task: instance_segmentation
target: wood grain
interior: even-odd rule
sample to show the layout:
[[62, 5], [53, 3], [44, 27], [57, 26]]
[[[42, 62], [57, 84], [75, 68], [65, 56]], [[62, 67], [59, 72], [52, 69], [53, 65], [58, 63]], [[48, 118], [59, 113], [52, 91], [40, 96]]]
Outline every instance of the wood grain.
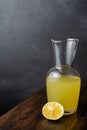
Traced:
[[25, 100], [14, 108], [12, 109], [8, 112], [2, 116], [0, 118], [0, 130], [86, 130], [87, 128], [87, 124], [86, 126], [87, 120], [87, 90], [86, 86], [82, 86], [81, 91], [79, 103], [78, 109], [76, 113], [72, 115], [68, 116], [64, 116], [60, 119], [56, 121], [51, 121], [47, 120], [42, 116], [41, 111], [42, 107], [46, 102], [46, 95], [45, 88], [42, 89], [30, 97]]

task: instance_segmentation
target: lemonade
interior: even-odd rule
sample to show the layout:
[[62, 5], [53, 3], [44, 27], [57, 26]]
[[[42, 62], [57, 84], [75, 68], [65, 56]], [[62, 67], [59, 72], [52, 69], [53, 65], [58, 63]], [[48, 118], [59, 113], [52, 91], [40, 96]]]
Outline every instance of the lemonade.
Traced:
[[56, 101], [63, 105], [64, 109], [65, 112], [72, 111], [76, 111], [78, 104], [80, 89], [80, 85], [81, 81], [80, 77], [71, 75], [62, 75], [58, 78], [54, 78], [54, 77], [48, 75], [48, 77], [46, 79], [47, 93], [47, 97], [48, 101], [53, 102], [51, 101]]

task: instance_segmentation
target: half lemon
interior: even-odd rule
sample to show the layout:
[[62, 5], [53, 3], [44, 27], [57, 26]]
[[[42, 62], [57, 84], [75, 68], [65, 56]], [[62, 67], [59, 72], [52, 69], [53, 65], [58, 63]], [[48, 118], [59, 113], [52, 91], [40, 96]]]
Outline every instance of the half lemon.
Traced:
[[49, 102], [45, 104], [42, 109], [42, 115], [47, 119], [52, 120], [56, 120], [60, 118], [64, 115], [64, 109], [62, 105], [60, 103], [56, 102]]

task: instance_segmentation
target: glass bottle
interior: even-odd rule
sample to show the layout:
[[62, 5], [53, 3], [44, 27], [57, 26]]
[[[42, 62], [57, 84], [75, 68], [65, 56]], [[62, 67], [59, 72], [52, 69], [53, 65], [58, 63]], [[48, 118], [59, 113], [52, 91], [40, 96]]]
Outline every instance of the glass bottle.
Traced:
[[54, 56], [55, 66], [48, 71], [46, 79], [46, 83], [47, 99], [50, 102], [54, 101], [58, 102], [63, 105], [64, 109], [64, 114], [67, 115], [74, 113], [77, 110], [79, 97], [80, 92], [81, 80], [79, 72], [72, 67], [72, 64], [74, 60], [78, 44], [79, 40], [77, 39], [69, 38], [65, 40], [52, 39], [51, 41], [53, 46]]

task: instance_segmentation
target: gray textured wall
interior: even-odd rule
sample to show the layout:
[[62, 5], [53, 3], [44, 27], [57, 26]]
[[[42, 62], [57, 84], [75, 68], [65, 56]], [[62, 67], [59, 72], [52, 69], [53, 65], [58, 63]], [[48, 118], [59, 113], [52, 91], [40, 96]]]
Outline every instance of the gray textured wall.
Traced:
[[53, 55], [50, 40], [53, 36], [57, 35], [62, 38], [65, 37], [76, 37], [80, 39], [80, 42], [78, 48], [74, 66], [77, 70], [78, 69], [81, 75], [83, 81], [86, 81], [87, 77], [87, 69], [86, 71], [87, 65], [87, 57], [86, 59], [87, 53], [87, 18], [87, 1], [85, 0], [72, 0], [74, 1], [68, 0], [0, 0], [0, 112], [1, 114], [5, 112], [9, 109], [14, 106], [22, 100], [44, 86], [45, 86], [45, 80], [46, 74], [49, 68], [53, 66]]

